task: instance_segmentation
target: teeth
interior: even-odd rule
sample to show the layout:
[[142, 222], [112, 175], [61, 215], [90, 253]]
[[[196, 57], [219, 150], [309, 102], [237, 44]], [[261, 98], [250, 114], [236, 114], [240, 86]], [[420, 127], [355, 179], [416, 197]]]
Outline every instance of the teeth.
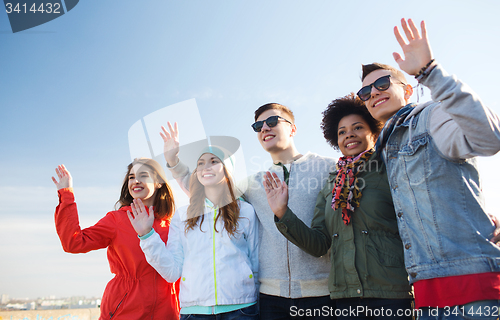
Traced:
[[213, 174], [207, 174], [203, 175], [203, 177], [211, 177], [216, 175]]
[[356, 145], [359, 143], [357, 142], [351, 142], [353, 143], [349, 143], [345, 146], [347, 147], [354, 146], [352, 145]]
[[379, 101], [374, 105], [377, 106], [382, 103], [388, 100], [386, 99], [384, 99]]
[[264, 139], [264, 141], [266, 141], [273, 138], [273, 136], [266, 136]]

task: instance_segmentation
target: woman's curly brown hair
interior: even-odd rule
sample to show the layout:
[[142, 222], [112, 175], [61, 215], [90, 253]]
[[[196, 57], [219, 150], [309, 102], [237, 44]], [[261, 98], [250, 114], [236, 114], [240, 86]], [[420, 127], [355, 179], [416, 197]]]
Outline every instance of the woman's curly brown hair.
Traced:
[[372, 133], [377, 137], [384, 125], [379, 121], [373, 118], [366, 108], [364, 102], [357, 97], [354, 93], [350, 93], [350, 94], [332, 101], [323, 113], [323, 117], [321, 127], [325, 138], [332, 147], [337, 150], [339, 149], [338, 142], [338, 125], [343, 117], [354, 114], [359, 115], [364, 119], [369, 126]]

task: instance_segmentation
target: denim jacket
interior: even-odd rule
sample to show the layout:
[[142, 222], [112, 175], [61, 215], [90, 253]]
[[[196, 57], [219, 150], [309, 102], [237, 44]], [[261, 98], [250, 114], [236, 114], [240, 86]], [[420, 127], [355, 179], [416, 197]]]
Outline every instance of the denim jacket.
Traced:
[[[475, 117], [475, 112], [482, 109], [480, 101], [469, 103], [472, 95], [455, 79], [450, 80], [440, 68], [435, 74], [428, 85], [433, 93], [434, 102], [419, 106], [392, 132], [382, 153], [388, 170], [388, 176], [395, 207], [400, 235], [404, 246], [405, 265], [410, 277], [410, 283], [420, 280], [433, 278], [500, 271], [500, 249], [488, 240], [493, 236], [494, 225], [484, 211], [483, 201], [478, 171], [474, 157], [452, 158], [444, 154], [437, 146], [445, 139], [452, 139], [454, 133], [438, 136], [430, 128], [437, 127], [432, 121], [436, 122], [435, 115], [444, 114], [442, 110], [451, 107], [447, 98], [453, 99], [454, 108], [469, 108], [470, 117]], [[435, 97], [435, 91], [447, 91], [446, 95]], [[494, 118], [492, 122], [498, 127], [498, 118]], [[453, 115], [443, 123], [454, 121]], [[442, 88], [442, 84], [447, 82], [448, 88]], [[467, 99], [467, 105], [462, 105]], [[442, 140], [436, 145], [438, 139]], [[474, 153], [469, 150], [468, 154]]]

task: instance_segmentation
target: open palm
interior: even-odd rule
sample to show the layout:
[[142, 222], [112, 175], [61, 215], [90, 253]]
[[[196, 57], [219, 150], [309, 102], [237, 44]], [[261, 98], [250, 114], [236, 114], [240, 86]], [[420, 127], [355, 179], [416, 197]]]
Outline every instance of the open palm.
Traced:
[[282, 182], [275, 173], [265, 172], [263, 184], [265, 189], [268, 202], [271, 209], [276, 216], [280, 219], [282, 218], [286, 211], [288, 202], [288, 188], [286, 183]]
[[175, 122], [173, 127], [169, 121], [167, 123], [169, 130], [168, 130], [163, 126], [161, 127], [162, 131], [160, 134], [164, 142], [164, 157], [167, 162], [171, 167], [176, 165], [178, 161], [179, 147], [179, 135], [178, 126], [176, 122]]
[[131, 205], [132, 213], [130, 211], [126, 211], [132, 226], [139, 236], [143, 236], [151, 231], [154, 221], [154, 216], [153, 207], [151, 206], [148, 213], [144, 205], [140, 199], [135, 199]]
[[67, 170], [63, 164], [60, 164], [55, 170], [59, 180], [59, 182], [56, 178], [52, 177], [52, 180], [56, 186], [58, 190], [66, 188], [72, 188], [73, 184], [71, 175], [69, 171]]
[[427, 37], [427, 33], [424, 20], [421, 23], [421, 34], [412, 20], [408, 18], [408, 24], [404, 18], [401, 22], [403, 30], [408, 42], [405, 41], [397, 26], [393, 28], [395, 36], [403, 51], [404, 60], [399, 53], [395, 52], [394, 51], [393, 56], [401, 69], [410, 75], [416, 75], [420, 70], [423, 67], [432, 60], [432, 51]]

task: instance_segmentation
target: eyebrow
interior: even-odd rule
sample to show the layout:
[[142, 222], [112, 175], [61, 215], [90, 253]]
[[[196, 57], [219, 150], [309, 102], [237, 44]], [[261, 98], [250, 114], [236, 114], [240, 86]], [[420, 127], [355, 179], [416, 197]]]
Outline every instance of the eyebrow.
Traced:
[[135, 173], [131, 172], [130, 171], [129, 176], [137, 174], [141, 174], [146, 173], [149, 175], [149, 172], [147, 171], [142, 171]]
[[[357, 122], [350, 124], [352, 125], [361, 124], [363, 123], [359, 121]], [[341, 126], [343, 127], [339, 127], [338, 130], [345, 128], [345, 126]]]

